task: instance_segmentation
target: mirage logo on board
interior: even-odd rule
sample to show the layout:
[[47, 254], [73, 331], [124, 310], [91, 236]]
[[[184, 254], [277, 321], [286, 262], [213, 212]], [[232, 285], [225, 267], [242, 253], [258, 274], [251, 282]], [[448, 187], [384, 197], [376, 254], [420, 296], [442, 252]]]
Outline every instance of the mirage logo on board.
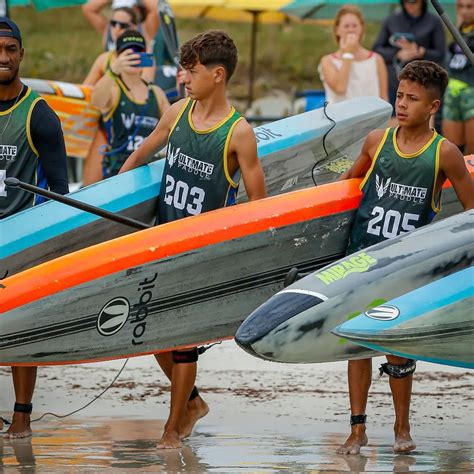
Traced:
[[315, 275], [318, 278], [325, 284], [329, 285], [334, 282], [342, 279], [355, 272], [362, 273], [367, 271], [372, 266], [377, 263], [377, 260], [364, 252], [361, 252], [346, 259], [337, 264], [326, 269]]

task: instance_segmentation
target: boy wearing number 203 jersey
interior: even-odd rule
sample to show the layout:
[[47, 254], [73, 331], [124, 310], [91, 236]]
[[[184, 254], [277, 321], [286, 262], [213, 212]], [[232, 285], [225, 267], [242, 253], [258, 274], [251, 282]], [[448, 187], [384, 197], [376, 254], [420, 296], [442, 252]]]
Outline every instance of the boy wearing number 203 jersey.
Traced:
[[[189, 98], [175, 103], [163, 114], [158, 125], [124, 164], [120, 173], [141, 165], [167, 142], [167, 154], [158, 203], [157, 225], [234, 204], [241, 174], [249, 200], [261, 199], [266, 195], [263, 171], [257, 156], [257, 145], [253, 130], [244, 118], [239, 115], [227, 100], [226, 93], [227, 83], [234, 71], [237, 61], [237, 50], [231, 38], [223, 31], [210, 31], [198, 35], [182, 46], [180, 61], [184, 71], [184, 83]], [[208, 413], [208, 407], [194, 385], [196, 376], [198, 352], [197, 348], [190, 350], [178, 350], [171, 353], [157, 354], [156, 359], [171, 382], [171, 400], [170, 413], [157, 448], [180, 448], [182, 439], [190, 435], [195, 422]]]
[[[441, 191], [444, 181], [450, 180], [459, 199], [465, 210], [474, 208], [474, 183], [466, 167], [463, 156], [457, 147], [439, 135], [429, 127], [430, 118], [437, 112], [448, 82], [448, 76], [445, 70], [433, 62], [425, 61], [412, 61], [400, 72], [396, 103], [396, 116], [400, 125], [394, 129], [376, 130], [368, 135], [360, 155], [351, 168], [340, 179], [366, 176], [361, 185], [363, 195], [351, 232], [348, 253], [352, 253], [374, 244], [420, 227], [431, 222], [441, 207]], [[387, 354], [387, 363], [382, 365], [381, 370], [388, 374], [396, 414], [394, 428], [395, 440], [393, 448], [395, 453], [407, 453], [417, 448], [410, 435], [409, 414], [413, 373], [415, 369], [415, 361]], [[351, 411], [351, 433], [345, 443], [336, 451], [341, 454], [357, 454], [368, 442], [365, 430], [366, 406], [371, 379], [371, 359], [349, 361], [348, 374]]]

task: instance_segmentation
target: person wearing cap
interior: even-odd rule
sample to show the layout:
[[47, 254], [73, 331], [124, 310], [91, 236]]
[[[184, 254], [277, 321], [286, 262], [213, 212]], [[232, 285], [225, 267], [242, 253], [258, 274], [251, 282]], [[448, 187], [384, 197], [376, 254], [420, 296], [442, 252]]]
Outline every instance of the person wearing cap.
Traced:
[[[111, 34], [111, 39], [113, 43], [113, 47], [102, 53], [98, 56], [83, 82], [83, 84], [92, 86], [96, 84], [99, 79], [103, 76], [109, 67], [111, 61], [116, 55], [116, 42], [118, 38], [124, 31], [132, 29], [137, 31], [137, 24], [138, 22], [136, 14], [133, 9], [124, 6], [113, 10], [111, 18], [109, 22]], [[149, 80], [152, 81], [154, 77], [150, 75]], [[149, 72], [147, 69], [143, 72]]]
[[[131, 8], [121, 4], [113, 10], [110, 22], [110, 36], [114, 45], [111, 50], [101, 53], [95, 61], [83, 83], [84, 84], [92, 87], [101, 79], [109, 68], [111, 63], [117, 56], [115, 43], [118, 37], [128, 29], [136, 30], [138, 22], [136, 12]], [[105, 128], [102, 120], [100, 120], [99, 127], [90, 146], [88, 154], [85, 160], [84, 166], [82, 183], [85, 186], [89, 185], [102, 179], [102, 171], [101, 164], [103, 155], [99, 152], [107, 143]], [[155, 66], [142, 69], [142, 77], [146, 82], [153, 83], [155, 76]]]
[[146, 43], [144, 37], [137, 30], [127, 30], [117, 39], [116, 46], [117, 55], [110, 64], [106, 74], [97, 82], [91, 97], [91, 104], [99, 109], [102, 114], [107, 134], [107, 150], [104, 154], [102, 165], [103, 179], [116, 174], [127, 158], [155, 128], [162, 114], [168, 109], [169, 105], [165, 95], [161, 89], [144, 81], [142, 74], [144, 68], [140, 67], [140, 53], [146, 53]]
[[[22, 82], [19, 76], [20, 64], [24, 55], [20, 30], [13, 21], [5, 17], [0, 17], [0, 197], [0, 219], [7, 217], [40, 203], [43, 199], [18, 188], [6, 188], [4, 178], [13, 177], [30, 184], [62, 194], [68, 193], [68, 184], [65, 143], [59, 119], [43, 98], [38, 95]], [[21, 438], [31, 436], [30, 417], [32, 410], [32, 400], [36, 379], [37, 367], [12, 367], [12, 373], [15, 396], [14, 412], [12, 423], [7, 432], [3, 434], [3, 438]]]
[[[154, 54], [156, 68], [153, 72], [152, 81], [166, 93], [169, 100], [177, 99], [178, 91], [176, 85], [177, 69], [174, 60], [174, 51], [170, 51], [170, 46], [165, 39], [164, 31], [168, 26], [161, 25], [158, 14], [159, 4], [167, 0], [89, 0], [83, 6], [83, 11], [86, 18], [90, 23], [104, 38], [104, 51], [111, 51], [115, 49], [115, 34], [117, 26], [115, 18], [108, 22], [106, 16], [101, 12], [111, 2], [112, 14], [118, 11], [132, 11], [135, 18], [134, 25], [128, 27], [139, 30], [145, 38], [150, 51]], [[121, 20], [122, 32], [130, 22], [127, 18], [125, 21]]]
[[[249, 124], [227, 100], [227, 85], [237, 65], [237, 50], [233, 41], [225, 32], [216, 30], [199, 34], [181, 46], [181, 65], [185, 71], [184, 82], [189, 98], [175, 102], [163, 116], [155, 129], [135, 152], [131, 154], [119, 172], [124, 172], [145, 164], [150, 157], [167, 145], [167, 152], [159, 196], [156, 223], [161, 224], [234, 204], [241, 174], [249, 200], [256, 200], [266, 197], [264, 174], [258, 157], [255, 134]], [[156, 354], [156, 359], [171, 383], [171, 400], [169, 416], [158, 445], [159, 449], [176, 449], [182, 447], [182, 440], [190, 435], [196, 422], [208, 413], [209, 409], [194, 385], [197, 371], [198, 348]]]

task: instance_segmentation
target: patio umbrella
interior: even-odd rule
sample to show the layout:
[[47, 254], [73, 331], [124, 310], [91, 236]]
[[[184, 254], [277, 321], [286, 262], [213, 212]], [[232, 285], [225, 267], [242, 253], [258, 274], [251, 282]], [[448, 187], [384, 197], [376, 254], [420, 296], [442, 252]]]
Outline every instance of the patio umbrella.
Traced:
[[[248, 93], [248, 106], [253, 101], [253, 94], [256, 60], [256, 42], [259, 23], [271, 23], [276, 24], [285, 22], [291, 19], [305, 20], [310, 19], [333, 19], [337, 11], [342, 5], [347, 3], [356, 4], [360, 7], [368, 20], [380, 20], [384, 18], [399, 5], [399, 0], [278, 0], [168, 0], [177, 18], [193, 18], [200, 17], [222, 21], [251, 22], [251, 36], [250, 59]], [[39, 10], [83, 4], [87, 0], [7, 0], [10, 6], [25, 5], [31, 3]], [[448, 14], [454, 19], [454, 10], [455, 0], [446, 0], [442, 2]]]
[[[177, 18], [195, 18], [199, 17], [222, 21], [251, 22], [251, 40], [248, 97], [248, 105], [253, 101], [253, 88], [255, 73], [257, 32], [259, 23], [271, 23], [276, 24], [285, 22], [289, 18], [286, 13], [280, 12], [283, 7], [288, 6], [294, 2], [290, 0], [168, 0]], [[87, 0], [8, 0], [9, 6], [16, 6], [32, 4], [40, 11], [52, 8], [64, 7], [83, 4]]]
[[[400, 0], [321, 0], [317, 1], [313, 0], [294, 0], [282, 8], [281, 11], [304, 20], [309, 19], [333, 19], [341, 5], [348, 4], [357, 5], [361, 10], [365, 18], [370, 21], [378, 21], [382, 20], [397, 8], [400, 7]], [[455, 6], [456, 0], [443, 0], [442, 3], [447, 13], [454, 19], [455, 17]], [[434, 9], [429, 1], [430, 10], [434, 11]]]
[[[368, 20], [381, 20], [393, 11], [400, 4], [399, 0], [282, 0], [168, 0], [176, 16], [183, 18], [193, 18], [200, 17], [223, 21], [251, 22], [251, 30], [250, 63], [249, 70], [248, 93], [247, 101], [249, 107], [253, 99], [253, 94], [256, 63], [256, 42], [259, 23], [282, 23], [292, 19], [306, 20], [311, 19], [333, 19], [337, 11], [342, 5], [347, 3], [356, 4], [360, 7]], [[443, 4], [449, 4], [452, 8], [447, 10], [453, 15], [455, 0], [448, 0]]]
[[243, 22], [251, 23], [250, 60], [247, 103], [249, 107], [253, 100], [253, 93], [255, 76], [256, 60], [256, 42], [259, 23], [267, 23], [276, 24], [288, 21], [289, 16], [281, 10], [295, 2], [287, 0], [169, 0], [169, 3], [172, 7], [176, 17], [181, 18], [206, 18], [220, 21]]

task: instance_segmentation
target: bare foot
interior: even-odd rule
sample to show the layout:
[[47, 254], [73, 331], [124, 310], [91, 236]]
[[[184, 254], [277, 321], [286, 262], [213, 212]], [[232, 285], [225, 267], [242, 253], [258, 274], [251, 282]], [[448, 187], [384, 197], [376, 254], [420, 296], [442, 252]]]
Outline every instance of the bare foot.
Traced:
[[6, 433], [3, 434], [3, 438], [8, 439], [15, 439], [31, 437], [32, 435], [32, 431], [30, 427], [30, 415], [28, 414], [18, 412], [14, 412], [13, 417], [12, 423]]
[[157, 449], [178, 449], [183, 446], [179, 436], [178, 432], [165, 430], [160, 440], [157, 445]]
[[194, 426], [199, 419], [205, 416], [209, 412], [209, 408], [206, 402], [199, 396], [188, 402], [187, 407], [187, 414], [182, 424], [180, 432], [181, 439], [186, 438], [191, 435]]
[[347, 454], [356, 455], [360, 453], [361, 447], [366, 446], [368, 442], [367, 437], [365, 433], [365, 426], [359, 425], [355, 425], [352, 430], [350, 435], [344, 444], [339, 447], [336, 451], [337, 454]]
[[394, 453], [401, 454], [408, 453], [416, 449], [416, 444], [412, 439], [408, 430], [404, 431], [400, 431], [395, 433], [395, 442], [393, 448]]

